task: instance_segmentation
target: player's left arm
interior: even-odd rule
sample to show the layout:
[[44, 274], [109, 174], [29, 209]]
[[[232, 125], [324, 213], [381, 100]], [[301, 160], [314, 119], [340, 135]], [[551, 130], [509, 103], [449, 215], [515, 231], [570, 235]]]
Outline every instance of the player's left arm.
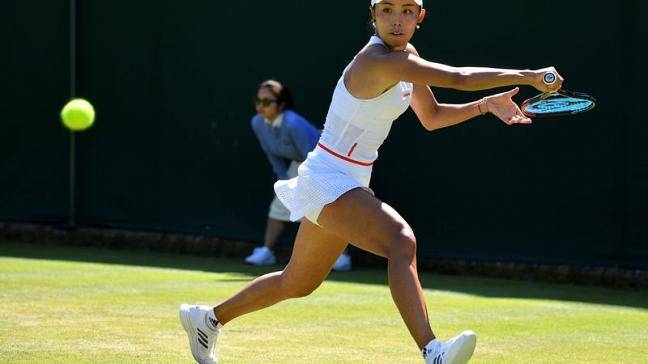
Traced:
[[[532, 86], [540, 91], [545, 92], [554, 91], [560, 88], [563, 82], [563, 79], [554, 67], [548, 67], [536, 70], [524, 70], [504, 69], [481, 67], [456, 67], [459, 77], [457, 78], [460, 86], [458, 89], [467, 91], [484, 90], [498, 87], [525, 84]], [[556, 74], [556, 81], [550, 85], [543, 82], [544, 75], [550, 72]]]
[[[428, 61], [420, 57], [413, 44], [408, 44], [405, 52], [391, 52], [380, 56], [380, 66], [394, 79], [416, 83], [422, 83], [439, 87], [455, 89], [465, 91], [475, 91], [515, 85], [530, 85], [543, 92], [553, 91], [561, 87], [563, 79], [553, 66], [535, 70], [523, 70], [480, 67], [456, 67]], [[550, 85], [544, 84], [543, 79], [544, 75], [549, 72], [556, 74], [556, 82]]]

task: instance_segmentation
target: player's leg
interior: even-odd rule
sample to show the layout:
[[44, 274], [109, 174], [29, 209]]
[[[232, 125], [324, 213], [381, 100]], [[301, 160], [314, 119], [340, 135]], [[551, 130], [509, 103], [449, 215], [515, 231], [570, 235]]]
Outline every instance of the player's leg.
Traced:
[[241, 291], [215, 307], [181, 304], [180, 311], [180, 319], [184, 328], [188, 335], [192, 354], [199, 363], [216, 363], [215, 348], [216, 339], [222, 325], [241, 315], [267, 307], [286, 299], [305, 296], [309, 294], [319, 286], [329, 273], [334, 262], [347, 245], [345, 241], [327, 232], [311, 222], [304, 220], [300, 226], [294, 246], [290, 261], [283, 271], [271, 273], [257, 278], [244, 287]]
[[418, 277], [416, 262], [416, 240], [411, 228], [403, 218], [391, 207], [363, 189], [354, 189], [344, 194], [334, 202], [324, 207], [316, 221], [325, 229], [333, 231], [343, 239], [363, 249], [388, 258], [388, 272], [390, 289], [395, 303], [405, 323], [418, 346], [422, 349], [427, 363], [447, 362], [456, 363], [465, 363], [471, 356], [475, 348], [476, 338], [473, 332], [467, 331], [446, 342], [437, 341], [431, 329], [423, 293]]
[[255, 279], [233, 296], [215, 307], [215, 314], [219, 321], [224, 324], [241, 315], [267, 307], [286, 299], [305, 296], [309, 294], [319, 286], [330, 272], [333, 264], [347, 245], [346, 241], [324, 230], [306, 219], [300, 225], [294, 245], [290, 261], [283, 271], [270, 273]]
[[405, 323], [420, 349], [435, 337], [430, 327], [422, 289], [418, 277], [416, 263], [416, 240], [411, 228], [403, 218], [391, 207], [378, 199], [366, 190], [358, 188], [347, 192], [334, 202], [324, 207], [318, 218], [318, 222], [324, 229], [332, 231], [361, 249], [368, 251], [388, 259], [388, 273], [390, 289], [395, 303]]

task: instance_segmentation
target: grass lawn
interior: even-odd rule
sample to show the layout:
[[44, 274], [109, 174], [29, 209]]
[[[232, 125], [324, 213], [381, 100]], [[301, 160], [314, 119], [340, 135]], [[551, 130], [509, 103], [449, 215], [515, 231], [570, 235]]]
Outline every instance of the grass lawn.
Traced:
[[[242, 265], [241, 261], [140, 251], [0, 242], [0, 363], [192, 363], [191, 356], [178, 316], [179, 303], [214, 304], [234, 293], [246, 282], [270, 269]], [[450, 337], [465, 329], [471, 329], [478, 334], [478, 345], [472, 363], [648, 363], [648, 293], [597, 288], [481, 278], [421, 274], [435, 333], [442, 338]], [[310, 297], [281, 303], [268, 309], [237, 319], [226, 326], [219, 340], [220, 363], [422, 363], [420, 355], [408, 334], [391, 300], [384, 270], [361, 269], [346, 273], [335, 273]]]

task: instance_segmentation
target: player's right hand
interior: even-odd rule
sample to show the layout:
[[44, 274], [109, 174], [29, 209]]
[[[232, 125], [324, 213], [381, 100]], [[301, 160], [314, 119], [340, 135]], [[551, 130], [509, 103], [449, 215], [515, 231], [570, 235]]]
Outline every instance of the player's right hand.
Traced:
[[[556, 91], [561, 88], [564, 81], [563, 77], [558, 73], [554, 66], [535, 70], [534, 73], [532, 83], [531, 85], [543, 93], [548, 92]], [[548, 84], [545, 81], [545, 75], [552, 72], [555, 76], [555, 82]]]

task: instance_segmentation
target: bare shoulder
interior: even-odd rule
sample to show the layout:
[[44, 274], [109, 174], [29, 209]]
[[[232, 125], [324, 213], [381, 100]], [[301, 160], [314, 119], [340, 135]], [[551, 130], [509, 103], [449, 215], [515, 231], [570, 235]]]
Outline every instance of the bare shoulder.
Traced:
[[354, 96], [360, 98], [372, 98], [380, 94], [390, 86], [390, 81], [384, 77], [384, 71], [385, 57], [389, 57], [393, 52], [383, 46], [375, 44], [365, 47], [357, 54], [351, 66], [346, 73], [344, 81], [350, 93]]
[[366, 47], [361, 50], [357, 55], [354, 63], [358, 63], [362, 64], [366, 66], [370, 66], [380, 62], [384, 61], [385, 57], [393, 52], [386, 47], [382, 45], [378, 44], [374, 44]]
[[370, 68], [376, 68], [383, 71], [387, 68], [392, 69], [401, 67], [401, 66], [410, 62], [409, 55], [419, 56], [417, 51], [411, 43], [408, 43], [407, 47], [403, 50], [392, 50], [380, 45], [375, 45], [365, 48], [358, 54], [357, 59], [363, 65]]
[[353, 77], [358, 77], [366, 79], [364, 80], [374, 79], [379, 75], [382, 61], [384, 61], [384, 57], [391, 53], [390, 49], [378, 44], [374, 44], [365, 47], [358, 52], [348, 72], [347, 73]]
[[[364, 48], [357, 55], [353, 63], [352, 68], [361, 69], [363, 74], [367, 75], [373, 79], [380, 78], [390, 79], [387, 75], [390, 71], [396, 68], [400, 68], [404, 62], [407, 62], [407, 57], [410, 53], [408, 50], [394, 51], [380, 44], [375, 44]], [[412, 51], [415, 51], [412, 46]]]

